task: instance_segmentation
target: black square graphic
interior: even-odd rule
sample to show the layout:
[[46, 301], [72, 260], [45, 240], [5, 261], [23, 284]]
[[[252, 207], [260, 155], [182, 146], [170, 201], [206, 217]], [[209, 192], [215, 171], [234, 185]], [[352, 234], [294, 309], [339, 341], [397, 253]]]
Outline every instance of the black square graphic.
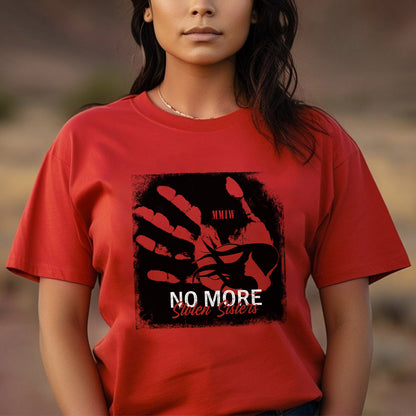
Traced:
[[191, 173], [132, 176], [132, 195], [136, 328], [193, 327], [228, 325], [242, 325], [259, 322], [283, 321], [285, 317], [285, 269], [283, 205], [267, 193], [265, 185], [261, 183], [254, 172], [222, 172], [218, 173]]

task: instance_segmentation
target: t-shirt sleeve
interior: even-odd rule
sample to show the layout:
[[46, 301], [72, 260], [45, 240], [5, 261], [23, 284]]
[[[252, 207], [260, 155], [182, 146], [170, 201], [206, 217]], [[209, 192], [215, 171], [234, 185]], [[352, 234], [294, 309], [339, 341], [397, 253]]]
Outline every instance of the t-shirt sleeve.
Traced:
[[97, 274], [92, 265], [92, 246], [86, 225], [72, 203], [70, 192], [70, 165], [54, 153], [56, 146], [52, 146], [44, 159], [33, 189], [20, 221], [6, 266], [12, 272], [35, 281], [39, 281], [39, 277], [43, 277], [83, 284], [93, 287], [96, 280]]
[[333, 168], [333, 196], [331, 207], [317, 230], [312, 268], [312, 275], [319, 288], [349, 280], [368, 276], [371, 283], [393, 272], [409, 266], [409, 260], [389, 213], [360, 150], [348, 135], [342, 130], [341, 134], [348, 145], [343, 145], [348, 151], [348, 155]]

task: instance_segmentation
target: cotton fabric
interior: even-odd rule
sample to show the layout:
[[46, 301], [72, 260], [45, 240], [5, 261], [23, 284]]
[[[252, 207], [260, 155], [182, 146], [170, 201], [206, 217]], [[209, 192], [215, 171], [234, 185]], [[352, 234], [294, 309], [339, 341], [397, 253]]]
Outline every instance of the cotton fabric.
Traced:
[[272, 144], [254, 128], [249, 109], [242, 109], [214, 120], [191, 120], [172, 115], [156, 107], [144, 92], [83, 112], [71, 119], [62, 129], [45, 158], [16, 235], [7, 265], [11, 271], [38, 282], [40, 276], [94, 287], [98, 276], [100, 287], [99, 309], [111, 330], [93, 349], [111, 414], [197, 415], [256, 414], [269, 409], [287, 409], [321, 398], [320, 383], [324, 354], [313, 334], [304, 288], [311, 275], [319, 288], [367, 276], [371, 282], [409, 265], [408, 258], [359, 148], [334, 119], [319, 111], [309, 109], [311, 120], [319, 121], [326, 133], [316, 133], [316, 155], [305, 165], [288, 150], [276, 153]]

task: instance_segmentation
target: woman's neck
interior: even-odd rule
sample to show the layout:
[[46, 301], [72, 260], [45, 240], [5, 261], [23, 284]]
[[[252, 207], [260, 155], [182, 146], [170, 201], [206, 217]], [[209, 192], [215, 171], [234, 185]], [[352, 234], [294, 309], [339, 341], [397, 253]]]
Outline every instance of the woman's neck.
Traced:
[[230, 113], [236, 110], [238, 106], [235, 100], [234, 85], [235, 65], [234, 60], [224, 61], [214, 65], [194, 65], [174, 59], [170, 59], [167, 55], [165, 77], [160, 86], [149, 92], [150, 99], [159, 107], [165, 111], [177, 114], [181, 113], [194, 118], [203, 119], [216, 118]]

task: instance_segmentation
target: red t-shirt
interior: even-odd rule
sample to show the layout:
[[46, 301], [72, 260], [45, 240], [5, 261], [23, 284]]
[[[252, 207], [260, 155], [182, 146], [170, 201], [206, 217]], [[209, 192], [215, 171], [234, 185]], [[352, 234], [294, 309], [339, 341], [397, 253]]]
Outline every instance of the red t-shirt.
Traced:
[[111, 330], [93, 349], [111, 414], [199, 415], [254, 414], [264, 410], [290, 408], [321, 397], [320, 383], [324, 354], [312, 332], [309, 307], [305, 298], [305, 284], [311, 274], [319, 288], [368, 275], [372, 281], [410, 264], [387, 211], [357, 145], [334, 120], [320, 112], [310, 113], [321, 121], [328, 134], [315, 133], [317, 144], [316, 156], [307, 164], [300, 163], [288, 149], [277, 155], [273, 147], [253, 126], [249, 110], [243, 109], [214, 120], [191, 120], [168, 114], [152, 104], [145, 93], [82, 112], [66, 124], [46, 156], [20, 224], [7, 265], [11, 271], [35, 280], [40, 276], [93, 286], [100, 276], [100, 310]]

